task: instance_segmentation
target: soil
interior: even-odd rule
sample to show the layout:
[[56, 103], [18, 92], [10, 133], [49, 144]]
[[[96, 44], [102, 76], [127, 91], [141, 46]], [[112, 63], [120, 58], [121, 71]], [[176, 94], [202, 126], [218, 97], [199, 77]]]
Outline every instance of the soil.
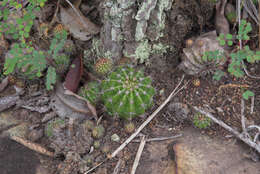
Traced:
[[[212, 138], [229, 136], [230, 134], [221, 127], [212, 123], [207, 129], [197, 129], [193, 124], [193, 116], [197, 113], [191, 108], [195, 106], [207, 108], [218, 118], [239, 131], [241, 130], [241, 103], [242, 93], [246, 90], [251, 90], [255, 93], [254, 104], [250, 99], [245, 101], [245, 115], [248, 123], [253, 123], [257, 125], [260, 123], [260, 117], [258, 116], [260, 112], [260, 85], [259, 80], [245, 76], [242, 78], [235, 78], [226, 72], [225, 76], [219, 81], [214, 81], [211, 73], [201, 76], [193, 76], [185, 75], [183, 84], [189, 82], [187, 86], [179, 92], [177, 96], [172, 99], [171, 103], [182, 103], [187, 105], [190, 112], [186, 119], [180, 119], [170, 111], [167, 105], [142, 131], [148, 138], [171, 136], [191, 127], [195, 128], [199, 132]], [[40, 165], [49, 170], [47, 173], [52, 174], [61, 173], [66, 174], [83, 173], [92, 167], [103, 161], [110, 152], [112, 152], [132, 134], [126, 132], [124, 126], [126, 121], [111, 117], [103, 109], [102, 105], [96, 107], [99, 117], [102, 117], [100, 124], [105, 128], [105, 133], [100, 139], [91, 138], [91, 144], [95, 141], [99, 140], [100, 146], [94, 149], [89, 145], [82, 150], [83, 146], [77, 138], [69, 140], [75, 142], [59, 147], [58, 153], [54, 158], [50, 158], [32, 151], [25, 147], [5, 137], [0, 138], [0, 170], [2, 174], [12, 174], [16, 173], [25, 174], [35, 174]], [[181, 53], [185, 44], [185, 40], [191, 36], [197, 36], [201, 29], [197, 22], [199, 17], [208, 14], [200, 14], [189, 24], [187, 24], [185, 34], [179, 38], [170, 34], [175, 32], [172, 25], [175, 24], [182, 27], [173, 16], [176, 16], [172, 10], [168, 15], [173, 18], [167, 25], [165, 33], [169, 33], [162, 39], [166, 42], [175, 44], [177, 49], [173, 52], [170, 51], [163, 55], [155, 55], [151, 57], [148, 66], [138, 64], [137, 68], [145, 68], [145, 73], [153, 78], [153, 85], [156, 89], [157, 93], [154, 99], [154, 104], [152, 108], [147, 111], [145, 115], [139, 117], [132, 120], [136, 128], [140, 126], [152, 112], [160, 106], [180, 81], [181, 77], [185, 73], [178, 68], [181, 58]], [[123, 160], [121, 167], [120, 174], [125, 174], [130, 173], [139, 143], [130, 143], [117, 157], [105, 162], [102, 166], [93, 172], [99, 174], [113, 173], [115, 167], [119, 159]], [[9, 110], [15, 119], [29, 123], [31, 127], [35, 126], [39, 129], [45, 130], [47, 126], [48, 122], [41, 123], [41, 119], [46, 115], [23, 109], [17, 109], [11, 108]], [[31, 82], [25, 82], [26, 92], [23, 96], [24, 98], [33, 92], [38, 91], [44, 91], [43, 79]], [[45, 134], [35, 141], [45, 147], [53, 148], [52, 144], [54, 141]], [[260, 76], [260, 71], [259, 64], [248, 65], [249, 72], [256, 76]], [[206, 30], [212, 29], [212, 22], [207, 22], [211, 18], [203, 20], [200, 24], [206, 26]], [[14, 93], [11, 84], [0, 96], [6, 96]], [[75, 126], [78, 130], [91, 136], [91, 131], [87, 131], [81, 130], [82, 122], [77, 122]], [[111, 141], [111, 136], [116, 133], [120, 138], [119, 142]], [[142, 154], [142, 158], [148, 158], [150, 153], [146, 148]], [[188, 16], [192, 14], [182, 9], [181, 12]], [[144, 173], [144, 167], [141, 169], [137, 170], [137, 174]], [[66, 130], [62, 128], [64, 137], [67, 137]], [[80, 149], [73, 149], [70, 145], [77, 148], [79, 143]], [[150, 166], [142, 162], [138, 165]], [[192, 10], [196, 12], [197, 6]], [[252, 105], [254, 111], [251, 113]], [[185, 9], [189, 5], [182, 7]], [[88, 153], [93, 150], [89, 155]], [[0, 64], [0, 67], [4, 66]]]

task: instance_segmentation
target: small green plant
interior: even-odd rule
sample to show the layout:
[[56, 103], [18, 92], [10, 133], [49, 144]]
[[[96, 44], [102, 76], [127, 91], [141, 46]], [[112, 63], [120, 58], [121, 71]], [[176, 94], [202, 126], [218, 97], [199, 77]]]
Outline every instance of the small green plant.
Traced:
[[84, 86], [80, 89], [79, 94], [81, 96], [85, 98], [89, 101], [90, 101], [91, 104], [96, 105], [97, 102], [99, 98], [100, 94], [100, 89], [99, 89], [100, 87], [98, 83], [99, 82], [92, 82], [88, 83], [86, 87]]
[[[34, 78], [41, 77], [43, 72], [47, 69], [46, 80], [46, 88], [49, 90], [53, 89], [53, 85], [56, 81], [56, 71], [60, 72], [68, 67], [69, 62], [69, 58], [65, 54], [61, 54], [61, 51], [64, 45], [67, 38], [67, 33], [63, 31], [54, 35], [49, 50], [46, 52], [35, 47], [30, 39], [29, 39], [32, 26], [36, 17], [35, 13], [39, 11], [41, 6], [42, 8], [47, 0], [28, 0], [29, 3], [24, 7], [19, 1], [13, 0], [3, 0], [0, 6], [5, 7], [3, 11], [0, 12], [0, 36], [4, 35], [16, 42], [11, 46], [11, 50], [7, 53], [4, 65], [4, 74], [7, 75], [19, 71], [24, 74], [26, 78], [30, 79]], [[10, 8], [14, 8], [11, 11]]]
[[194, 116], [193, 120], [193, 124], [197, 127], [201, 129], [204, 129], [210, 126], [211, 122], [211, 119], [204, 115], [200, 113], [196, 113]]
[[[243, 71], [244, 66], [246, 66], [243, 61], [247, 61], [249, 63], [254, 63], [260, 60], [260, 51], [256, 51], [256, 52], [251, 50], [248, 45], [243, 46], [241, 42], [242, 47], [238, 46], [237, 45], [236, 51], [232, 52], [229, 56], [231, 61], [228, 65], [228, 72], [238, 78], [243, 77], [244, 75], [244, 69]], [[245, 41], [245, 42], [249, 40], [250, 38], [248, 34], [252, 31], [252, 27], [250, 23], [245, 21], [246, 20], [241, 20], [241, 21], [237, 35], [233, 36], [230, 34], [225, 35], [221, 33], [218, 38], [220, 46], [233, 46], [236, 39], [239, 42]], [[205, 52], [203, 56], [203, 60], [207, 61], [210, 60], [214, 60], [214, 61], [220, 58], [224, 58], [227, 60], [224, 55], [218, 50], [213, 51]], [[220, 80], [221, 78], [224, 74], [224, 72], [218, 69], [215, 73], [213, 77], [216, 80]], [[243, 96], [248, 96], [245, 94], [243, 94]]]
[[123, 68], [125, 67], [120, 67], [117, 69], [108, 76], [108, 78], [101, 83], [102, 95], [102, 99], [108, 111], [112, 114], [117, 115], [122, 118], [126, 119], [130, 119], [134, 117], [142, 114], [152, 105], [153, 101], [153, 97], [155, 93], [155, 89], [151, 85], [152, 80], [148, 77], [145, 77], [142, 71], [136, 71], [130, 67]]
[[[56, 81], [56, 71], [55, 67], [62, 68], [60, 67], [67, 68], [69, 64], [69, 58], [65, 55], [61, 54], [60, 52], [65, 42], [68, 33], [64, 32], [56, 34], [52, 40], [50, 47], [48, 52], [42, 52], [44, 51], [34, 49], [33, 46], [16, 43], [13, 45], [6, 58], [4, 66], [4, 74], [7, 75], [14, 72], [16, 68], [26, 75], [29, 79], [42, 76], [42, 72], [48, 67], [46, 78], [46, 88], [49, 90], [53, 89], [53, 85]], [[53, 66], [48, 63], [46, 59], [51, 59], [56, 63]]]
[[246, 91], [242, 94], [242, 95], [245, 100], [248, 100], [250, 98], [248, 97], [253, 97], [254, 95], [254, 93], [252, 91], [248, 90]]

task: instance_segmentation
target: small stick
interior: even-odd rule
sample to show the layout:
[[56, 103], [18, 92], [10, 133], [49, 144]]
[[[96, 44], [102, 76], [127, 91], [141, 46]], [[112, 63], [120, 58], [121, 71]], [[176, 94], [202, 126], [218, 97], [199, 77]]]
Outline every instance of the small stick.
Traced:
[[241, 100], [241, 122], [243, 133], [247, 133], [245, 122], [245, 114], [244, 116], [245, 104], [243, 98]]
[[106, 159], [95, 166], [89, 170], [84, 173], [85, 174], [87, 174], [91, 172], [97, 168], [109, 159], [107, 157]]
[[52, 157], [54, 157], [54, 153], [47, 150], [47, 149], [36, 143], [31, 142], [25, 139], [21, 138], [17, 136], [10, 136], [10, 140], [11, 139], [19, 143], [32, 150], [45, 155]]
[[181, 80], [174, 90], [173, 91], [163, 103], [153, 112], [141, 126], [137, 129], [135, 133], [134, 133], [122, 144], [111, 154], [112, 155], [108, 157], [112, 158], [115, 157], [123, 148], [124, 150], [124, 147], [136, 137], [142, 130], [159, 112], [171, 99], [174, 96], [188, 84], [190, 82], [188, 82], [184, 85], [178, 90], [177, 90], [182, 82], [184, 78], [184, 75], [183, 75]]
[[120, 170], [121, 162], [122, 164], [122, 159], [119, 159], [114, 169], [113, 174], [118, 174]]
[[139, 163], [140, 159], [142, 153], [146, 142], [145, 137], [146, 136], [142, 136], [140, 144], [135, 158], [133, 166], [131, 172], [131, 174], [135, 174], [137, 168]]
[[[182, 136], [182, 134], [178, 134], [178, 135], [167, 137], [162, 137], [154, 138], [146, 139], [146, 142], [158, 141], [162, 141], [172, 139], [174, 139]], [[134, 140], [131, 142], [140, 142], [140, 140]]]
[[250, 110], [250, 114], [253, 114], [254, 108], [254, 98], [256, 97], [252, 96], [251, 99], [251, 105]]
[[56, 9], [52, 19], [50, 23], [50, 26], [54, 26], [53, 25], [57, 20], [57, 14], [59, 10], [60, 0], [58, 0]]

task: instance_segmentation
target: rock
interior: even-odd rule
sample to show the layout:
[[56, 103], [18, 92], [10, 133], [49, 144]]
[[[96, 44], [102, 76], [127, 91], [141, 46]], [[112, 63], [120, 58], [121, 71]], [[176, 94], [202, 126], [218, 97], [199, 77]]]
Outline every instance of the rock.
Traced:
[[[259, 163], [254, 163], [246, 158], [245, 159], [244, 153], [247, 152], [248, 154], [250, 148], [247, 146], [243, 146], [239, 143], [234, 143], [233, 138], [231, 142], [221, 137], [210, 137], [206, 135], [201, 135], [200, 131], [193, 128], [187, 128], [182, 132], [183, 136], [176, 141], [169, 140], [167, 141], [146, 143], [145, 149], [149, 152], [148, 154], [144, 151], [142, 155], [142, 160], [139, 165], [137, 169], [136, 173], [149, 174], [219, 174], [238, 174], [243, 173], [254, 174], [259, 173], [260, 168]], [[161, 131], [160, 134], [164, 134], [166, 132]]]

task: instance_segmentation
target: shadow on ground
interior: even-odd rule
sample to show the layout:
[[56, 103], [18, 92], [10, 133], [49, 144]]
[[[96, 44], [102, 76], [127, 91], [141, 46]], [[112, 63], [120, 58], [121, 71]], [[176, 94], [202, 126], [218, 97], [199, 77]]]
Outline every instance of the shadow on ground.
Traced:
[[38, 158], [34, 152], [27, 148], [5, 137], [4, 138], [0, 138], [0, 168], [1, 174], [34, 174], [36, 173], [36, 169], [40, 162]]

